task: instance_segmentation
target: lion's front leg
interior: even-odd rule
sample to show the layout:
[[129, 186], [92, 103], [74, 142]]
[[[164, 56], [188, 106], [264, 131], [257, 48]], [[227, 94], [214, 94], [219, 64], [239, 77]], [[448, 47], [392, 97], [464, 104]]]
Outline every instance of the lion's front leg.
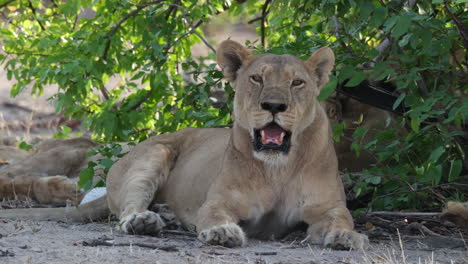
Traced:
[[247, 240], [244, 232], [238, 224], [239, 221], [247, 219], [249, 213], [252, 213], [253, 209], [247, 198], [250, 196], [246, 193], [241, 197], [236, 197], [225, 191], [222, 196], [217, 196], [216, 198], [208, 199], [198, 212], [197, 223], [198, 238], [205, 243], [230, 247], [235, 247], [244, 246]]
[[363, 249], [369, 246], [369, 242], [367, 236], [358, 233], [353, 230], [354, 225], [352, 217], [347, 208], [340, 206], [326, 210], [321, 210], [318, 208], [306, 208], [305, 212], [305, 218], [309, 226], [307, 233], [312, 241], [317, 242], [321, 242], [326, 246], [335, 249]]
[[166, 181], [170, 170], [173, 164], [175, 155], [170, 147], [160, 144], [154, 145], [142, 145], [137, 147], [114, 165], [108, 175], [108, 198], [109, 206], [112, 212], [120, 217], [120, 229], [126, 233], [135, 234], [156, 234], [166, 225], [160, 215], [148, 209], [154, 198], [156, 193]]

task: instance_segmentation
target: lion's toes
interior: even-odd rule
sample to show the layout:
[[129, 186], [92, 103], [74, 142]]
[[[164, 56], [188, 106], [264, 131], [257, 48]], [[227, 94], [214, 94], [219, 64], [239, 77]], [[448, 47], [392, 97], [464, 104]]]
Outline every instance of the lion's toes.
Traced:
[[131, 214], [121, 219], [120, 224], [120, 229], [124, 232], [131, 234], [142, 235], [153, 235], [158, 234], [161, 229], [166, 226], [160, 215], [151, 211], [146, 211], [144, 212]]
[[244, 246], [246, 242], [246, 238], [244, 232], [237, 224], [231, 223], [226, 224], [215, 226], [204, 230], [199, 233], [198, 237], [200, 240], [209, 244], [222, 245], [228, 247], [233, 247]]
[[366, 249], [369, 245], [368, 236], [364, 235], [351, 230], [336, 230], [330, 232], [325, 236], [324, 243], [325, 246], [337, 250], [360, 249]]

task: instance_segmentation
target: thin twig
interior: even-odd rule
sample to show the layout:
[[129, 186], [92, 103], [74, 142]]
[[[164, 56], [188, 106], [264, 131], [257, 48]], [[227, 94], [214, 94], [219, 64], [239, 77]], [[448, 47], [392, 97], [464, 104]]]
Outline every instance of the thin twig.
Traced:
[[192, 238], [196, 238], [198, 237], [197, 233], [193, 232], [186, 231], [172, 230], [162, 230], [159, 232], [163, 235], [175, 235], [184, 236]]
[[[175, 16], [177, 12], [178, 9], [177, 6], [171, 6], [167, 12], [167, 14], [165, 18], [167, 21], [171, 15]], [[180, 1], [179, 0], [175, 0], [173, 4], [175, 5], [179, 5]]]
[[56, 0], [51, 0], [51, 2], [54, 7], [54, 8], [58, 8], [58, 6], [56, 2], [54, 1]]
[[[206, 46], [213, 51], [214, 54], [216, 54], [216, 49], [208, 43], [208, 41], [196, 31], [196, 27], [200, 26], [198, 25], [197, 25], [191, 30], [192, 32], [192, 33], [199, 37]], [[202, 21], [200, 19], [199, 23], [201, 24]]]
[[[379, 61], [383, 53], [391, 46], [393, 39], [388, 36], [376, 47], [376, 49], [379, 54], [371, 60], [371, 64], [375, 63]], [[410, 9], [415, 5], [417, 1], [408, 0], [402, 5]]]
[[[15, 52], [6, 51], [4, 50], [3, 52], [8, 55], [11, 55], [22, 56], [26, 55], [25, 53], [21, 53]], [[49, 54], [35, 53], [28, 53], [27, 55], [30, 56], [40, 56], [45, 57], [50, 56]]]
[[350, 46], [346, 45], [346, 44], [340, 34], [340, 23], [337, 17], [338, 16], [333, 16], [332, 18], [335, 24], [335, 26], [334, 33], [341, 46], [351, 54], [354, 55], [354, 53]]
[[[158, 4], [164, 1], [162, 0], [157, 0], [159, 1], [154, 1], [146, 3], [139, 5], [136, 9], [132, 11], [120, 20], [105, 37], [106, 41], [104, 51], [101, 57], [102, 60], [106, 60], [110, 47], [111, 43], [111, 39], [123, 23], [130, 18], [134, 16], [138, 13], [143, 9], [149, 6]], [[109, 94], [104, 85], [104, 84], [99, 88], [105, 100], [109, 100]]]
[[103, 96], [106, 101], [109, 100], [110, 96], [109, 98], [109, 93], [105, 87], [104, 85], [105, 84], [101, 85], [100, 90]]
[[268, 7], [271, 2], [271, 0], [265, 0], [265, 2], [262, 9], [261, 24], [261, 43], [263, 48], [267, 47], [266, 46], [265, 41], [265, 32], [266, 22], [268, 11], [269, 13]]
[[146, 248], [155, 249], [164, 251], [169, 252], [178, 252], [179, 250], [174, 246], [159, 246], [154, 244], [144, 243], [113, 243], [113, 242], [100, 239], [93, 239], [91, 240], [82, 242], [83, 246], [89, 246], [93, 247], [98, 246], [109, 246], [113, 247], [120, 246], [136, 246]]
[[147, 2], [149, 3], [144, 3], [140, 5], [134, 10], [129, 13], [119, 21], [105, 37], [107, 39], [106, 41], [106, 45], [102, 56], [101, 57], [104, 61], [107, 57], [108, 51], [110, 47], [111, 38], [125, 21], [139, 13], [140, 11], [149, 6], [155, 5], [160, 3], [164, 1], [162, 0], [156, 0], [158, 1]]
[[464, 46], [467, 51], [468, 51], [468, 30], [467, 30], [462, 22], [455, 14], [451, 12], [448, 5], [449, 1], [447, 0], [445, 0], [444, 3], [444, 7], [446, 11], [450, 16], [454, 22], [458, 30], [463, 41]]
[[364, 214], [367, 216], [374, 216], [393, 217], [405, 217], [420, 218], [433, 217], [437, 217], [441, 215], [441, 213], [439, 212], [400, 212], [380, 211], [373, 211], [375, 212], [369, 212]]
[[[163, 53], [164, 57], [167, 54], [174, 44], [181, 40], [184, 37], [188, 35], [192, 34], [196, 32], [196, 28], [200, 26], [202, 23], [202, 21], [200, 20], [194, 25], [190, 31], [185, 33], [173, 42], [172, 45], [167, 46], [164, 50]], [[155, 86], [152, 86], [150, 89], [141, 100], [128, 110], [130, 111], [135, 110], [139, 107], [147, 100], [150, 98], [156, 88]], [[206, 44], [216, 53], [215, 49], [210, 45], [206, 43], [204, 44]]]
[[32, 12], [34, 17], [35, 17], [35, 19], [38, 23], [42, 30], [45, 31], [45, 27], [43, 25], [40, 21], [40, 20], [37, 19], [36, 11], [32, 4], [30, 0], [28, 0], [28, 6]]
[[248, 21], [248, 22], [246, 23], [251, 24], [255, 22], [263, 19], [263, 16], [258, 16], [260, 17], [257, 17]]
[[0, 5], [0, 8], [2, 8], [6, 6], [15, 1], [16, 0], [12, 0], [8, 1]]

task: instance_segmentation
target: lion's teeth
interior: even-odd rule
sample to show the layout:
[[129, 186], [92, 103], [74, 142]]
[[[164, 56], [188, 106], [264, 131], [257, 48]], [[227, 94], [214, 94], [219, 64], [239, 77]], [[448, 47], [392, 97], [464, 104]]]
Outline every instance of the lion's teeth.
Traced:
[[281, 134], [279, 138], [279, 144], [281, 145], [283, 143], [283, 139], [285, 135], [284, 131], [283, 133], [282, 131]]
[[264, 142], [266, 141], [266, 136], [264, 130], [262, 130], [260, 131], [261, 137], [261, 141]]

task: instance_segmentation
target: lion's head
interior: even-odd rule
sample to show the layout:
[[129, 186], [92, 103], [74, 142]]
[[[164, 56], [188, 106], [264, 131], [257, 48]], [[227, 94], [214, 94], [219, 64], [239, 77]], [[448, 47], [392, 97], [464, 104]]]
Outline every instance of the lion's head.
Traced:
[[255, 56], [237, 42], [227, 40], [221, 43], [217, 53], [217, 61], [225, 76], [232, 84], [236, 91], [234, 106], [234, 114], [236, 125], [247, 131], [251, 138], [254, 156], [261, 160], [269, 160], [286, 157], [292, 147], [296, 144], [298, 137], [314, 120], [316, 116], [316, 110], [319, 104], [316, 98], [323, 86], [328, 82], [330, 73], [334, 64], [334, 54], [330, 48], [326, 47], [317, 50], [306, 62], [292, 55], [280, 55], [266, 54]]

